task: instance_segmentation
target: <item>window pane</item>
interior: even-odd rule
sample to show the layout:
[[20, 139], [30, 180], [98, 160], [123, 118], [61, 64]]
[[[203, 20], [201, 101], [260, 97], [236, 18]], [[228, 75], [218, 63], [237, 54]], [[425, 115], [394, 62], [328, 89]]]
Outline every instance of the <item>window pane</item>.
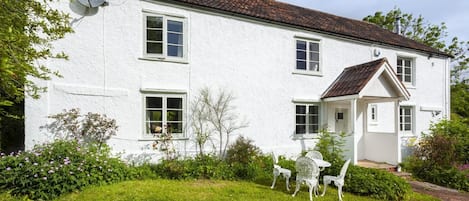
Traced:
[[309, 114], [318, 114], [319, 112], [319, 107], [317, 106], [309, 106]]
[[295, 67], [299, 70], [306, 70], [306, 62], [305, 61], [301, 61], [297, 60], [297, 67]]
[[317, 43], [311, 43], [313, 42], [309, 43], [310, 45], [310, 51], [314, 51], [318, 52], [319, 50], [319, 44]]
[[306, 122], [306, 116], [302, 116], [298, 115], [296, 117], [296, 124], [305, 124]]
[[407, 123], [411, 122], [411, 117], [406, 116], [405, 119], [406, 124]]
[[315, 52], [309, 52], [309, 57], [310, 61], [319, 61], [319, 53]]
[[168, 43], [173, 44], [177, 44], [182, 45], [183, 43], [183, 36], [182, 34], [172, 33], [168, 33]]
[[162, 49], [162, 43], [154, 42], [147, 42], [147, 53], [154, 54], [162, 54], [163, 50], [162, 52], [163, 47]]
[[182, 133], [183, 131], [183, 124], [181, 123], [168, 123], [168, 128], [167, 126], [168, 131], [170, 131], [172, 133]]
[[317, 62], [309, 62], [309, 70], [314, 71], [319, 71], [319, 63]]
[[178, 46], [168, 45], [168, 56], [181, 57], [183, 57], [183, 48], [182, 46]]
[[411, 82], [412, 80], [411, 81], [411, 76], [405, 76], [405, 80], [403, 81], [407, 82]]
[[168, 98], [167, 101], [167, 108], [183, 109], [182, 108], [182, 98]]
[[318, 124], [319, 123], [319, 119], [318, 116], [309, 116], [309, 122], [307, 123], [312, 124]]
[[408, 75], [411, 74], [411, 68], [404, 68], [404, 73]]
[[306, 132], [306, 126], [304, 125], [296, 125], [296, 132], [294, 133], [299, 134], [305, 134]]
[[402, 72], [402, 67], [397, 67], [397, 74], [401, 74]]
[[162, 111], [160, 110], [150, 110], [152, 111], [147, 111], [147, 121], [162, 121]]
[[167, 113], [167, 121], [182, 121], [182, 111], [176, 111], [168, 110]]
[[404, 125], [405, 131], [410, 131], [411, 129], [411, 124], [406, 124]]
[[296, 45], [298, 50], [306, 50], [306, 42], [304, 41], [297, 40], [297, 45]]
[[149, 108], [162, 108], [162, 98], [160, 97], [146, 97], [146, 107]]
[[411, 115], [411, 110], [407, 108], [404, 108], [404, 114], [407, 115]]
[[411, 65], [411, 61], [409, 60], [405, 60], [405, 66], [410, 67]]
[[297, 52], [297, 57], [295, 58], [302, 60], [306, 60], [306, 51], [300, 50], [295, 51]]
[[402, 61], [403, 60], [399, 59], [397, 61], [397, 66], [402, 66]]
[[160, 41], [164, 40], [162, 38], [162, 31], [160, 30], [147, 30], [147, 40], [154, 41]]
[[148, 123], [147, 126], [147, 133], [161, 133], [162, 131], [162, 123], [160, 122], [151, 122], [153, 123]]
[[148, 16], [147, 17], [147, 27], [150, 28], [162, 28], [162, 21], [163, 21], [162, 17]]
[[168, 31], [174, 32], [178, 32], [182, 33], [183, 31], [183, 23], [179, 21], [176, 21], [168, 20]]
[[297, 105], [296, 108], [296, 114], [306, 114], [306, 106], [304, 105]]
[[308, 126], [309, 132], [307, 133], [318, 133], [319, 127], [318, 125], [310, 125]]

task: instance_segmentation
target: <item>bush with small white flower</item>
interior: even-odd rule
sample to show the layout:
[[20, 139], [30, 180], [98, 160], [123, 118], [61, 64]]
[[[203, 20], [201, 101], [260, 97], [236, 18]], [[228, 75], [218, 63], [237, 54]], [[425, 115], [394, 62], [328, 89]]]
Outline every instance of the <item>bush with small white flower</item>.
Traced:
[[99, 145], [92, 145], [86, 146], [75, 141], [69, 141], [59, 140], [52, 143], [35, 146], [31, 151], [21, 152], [8, 154], [0, 153], [0, 188], [9, 191], [11, 195], [20, 196], [26, 196], [31, 199], [36, 200], [47, 200], [52, 199], [62, 194], [82, 189], [84, 187], [90, 185], [112, 183], [132, 178], [131, 169], [119, 159], [111, 155], [109, 147], [103, 143], [99, 149]]

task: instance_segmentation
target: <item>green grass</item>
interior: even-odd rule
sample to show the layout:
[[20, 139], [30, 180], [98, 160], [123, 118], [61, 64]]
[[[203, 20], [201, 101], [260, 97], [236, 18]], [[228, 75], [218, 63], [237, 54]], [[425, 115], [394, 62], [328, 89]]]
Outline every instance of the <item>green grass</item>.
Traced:
[[[294, 189], [294, 183], [290, 192], [286, 191], [285, 187], [280, 181], [274, 190], [270, 189], [270, 186], [258, 184], [250, 182], [238, 181], [190, 180], [179, 181], [175, 180], [145, 180], [143, 181], [129, 181], [111, 185], [89, 187], [83, 191], [69, 194], [60, 197], [57, 201], [132, 201], [136, 200], [141, 201], [191, 201], [214, 200], [220, 201], [229, 200], [251, 200], [268, 201], [272, 200], [279, 201], [289, 200], [296, 201], [304, 201], [309, 200], [309, 195], [307, 190], [304, 186], [295, 198], [291, 196]], [[337, 189], [329, 187], [324, 197], [314, 197], [313, 200], [322, 201], [337, 201]], [[376, 199], [345, 193], [344, 201], [375, 201]], [[416, 201], [437, 201], [437, 199], [422, 194], [412, 193], [409, 200]], [[10, 196], [6, 193], [0, 194], [0, 201], [7, 201], [22, 200]]]
[[[215, 200], [219, 201], [238, 200], [274, 200], [278, 201], [289, 200], [309, 200], [309, 195], [306, 189], [302, 189], [294, 199], [291, 195], [293, 189], [288, 193], [284, 187], [280, 185], [273, 190], [269, 186], [246, 182], [238, 181], [223, 181], [201, 180], [180, 181], [170, 180], [148, 180], [144, 181], [134, 181], [124, 182], [113, 185], [90, 188], [79, 193], [75, 193], [62, 197], [59, 201], [103, 200], [102, 201], [152, 200], [157, 201], [174, 201], [185, 200], [190, 201]], [[329, 188], [325, 197], [319, 197], [313, 200], [337, 201], [337, 191]], [[347, 200], [368, 201], [376, 200], [369, 198], [346, 194]]]

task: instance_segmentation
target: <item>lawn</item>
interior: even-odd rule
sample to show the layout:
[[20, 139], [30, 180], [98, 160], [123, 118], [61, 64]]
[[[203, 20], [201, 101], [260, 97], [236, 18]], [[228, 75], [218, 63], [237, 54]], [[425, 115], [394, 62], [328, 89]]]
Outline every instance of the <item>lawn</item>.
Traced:
[[[57, 201], [85, 201], [89, 200], [110, 201], [142, 200], [155, 201], [173, 201], [186, 200], [190, 201], [205, 200], [215, 200], [219, 201], [230, 200], [264, 200], [268, 201], [273, 200], [279, 201], [288, 200], [309, 200], [309, 196], [306, 188], [302, 188], [296, 197], [292, 197], [293, 189], [287, 192], [283, 185], [279, 184], [273, 191], [269, 186], [243, 181], [224, 181], [202, 180], [185, 180], [181, 181], [173, 180], [145, 180], [143, 181], [132, 181], [122, 182], [117, 184], [88, 188], [81, 192], [73, 193], [60, 197]], [[323, 197], [312, 198], [313, 200], [326, 201], [337, 201], [337, 191], [333, 188], [328, 188], [327, 194]], [[363, 197], [347, 193], [345, 193], [344, 200], [357, 201], [371, 201], [378, 200], [368, 197]], [[408, 200], [417, 201], [435, 201], [438, 200], [428, 196], [415, 193], [411, 193], [411, 198]]]

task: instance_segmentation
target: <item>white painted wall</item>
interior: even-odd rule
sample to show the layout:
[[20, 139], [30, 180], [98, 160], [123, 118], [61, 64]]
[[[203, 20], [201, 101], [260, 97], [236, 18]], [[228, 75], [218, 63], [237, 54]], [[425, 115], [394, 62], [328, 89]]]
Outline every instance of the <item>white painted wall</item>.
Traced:
[[373, 161], [380, 162], [385, 162], [391, 164], [397, 164], [397, 154], [398, 148], [396, 135], [392, 133], [388, 134], [380, 133], [367, 133], [364, 139], [365, 143], [365, 147], [364, 147], [366, 155], [366, 159]]
[[[25, 107], [26, 121], [26, 148], [31, 148], [34, 144], [49, 140], [50, 136], [38, 128], [48, 122], [46, 116], [67, 109], [78, 107], [85, 112], [89, 111], [103, 113], [117, 120], [119, 127], [118, 135], [109, 141], [116, 151], [123, 151], [127, 154], [147, 152], [154, 153], [149, 147], [151, 141], [143, 141], [143, 95], [140, 89], [149, 88], [183, 91], [187, 93], [186, 108], [198, 90], [206, 85], [215, 89], [222, 88], [233, 93], [237, 98], [234, 103], [240, 116], [249, 121], [249, 126], [238, 133], [252, 139], [265, 151], [275, 150], [293, 157], [300, 153], [302, 149], [314, 147], [314, 140], [294, 140], [295, 114], [294, 99], [319, 100], [320, 96], [344, 68], [377, 59], [371, 55], [375, 48], [381, 48], [381, 57], [387, 57], [391, 65], [395, 68], [397, 55], [404, 55], [416, 58], [417, 66], [416, 87], [408, 90], [412, 96], [410, 101], [418, 106], [429, 106], [445, 108], [444, 97], [445, 82], [444, 78], [445, 60], [437, 58], [426, 59], [428, 55], [381, 46], [340, 39], [321, 34], [241, 19], [235, 17], [197, 11], [142, 1], [124, 1], [118, 4], [111, 1], [108, 7], [100, 7], [95, 15], [83, 17], [70, 11], [70, 1], [63, 0], [57, 6], [70, 13], [73, 19], [74, 33], [55, 43], [56, 50], [64, 51], [70, 56], [68, 61], [54, 60], [46, 61], [49, 66], [60, 71], [63, 77], [40, 83], [49, 87], [49, 91], [37, 100], [27, 99]], [[188, 63], [178, 63], [147, 60], [143, 59], [143, 22], [142, 9], [186, 17], [188, 26]], [[295, 40], [298, 36], [321, 40], [323, 75], [319, 76], [302, 75], [293, 73], [295, 66]], [[431, 119], [427, 113], [417, 110], [417, 134], [426, 129]], [[194, 149], [193, 141], [178, 141], [176, 146], [191, 153]], [[382, 122], [373, 131], [387, 130], [388, 123]], [[380, 114], [387, 114], [386, 107], [380, 108]], [[364, 133], [357, 133], [358, 140]], [[188, 129], [187, 137], [191, 138], [191, 133]], [[365, 143], [364, 139], [360, 139], [360, 143]], [[361, 127], [364, 122], [357, 122]]]

